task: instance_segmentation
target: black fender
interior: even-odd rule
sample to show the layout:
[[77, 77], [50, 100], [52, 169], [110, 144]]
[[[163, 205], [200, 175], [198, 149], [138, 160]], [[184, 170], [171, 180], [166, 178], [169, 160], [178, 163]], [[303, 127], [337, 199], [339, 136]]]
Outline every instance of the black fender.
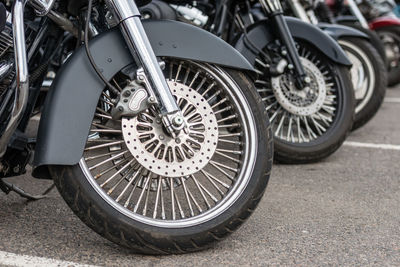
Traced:
[[[33, 164], [33, 177], [49, 178], [47, 165], [74, 165], [78, 163], [83, 154], [84, 148], [98, 100], [104, 85], [91, 66], [83, 47], [76, 50], [59, 71], [49, 91], [41, 117], [37, 139]], [[253, 71], [252, 65], [237, 51], [219, 38], [197, 27], [174, 21], [144, 21], [143, 24], [156, 56], [164, 56], [187, 59], [215, 64], [248, 71]], [[97, 65], [107, 79], [111, 79], [116, 73], [125, 67], [132, 64], [134, 61], [118, 28], [99, 35], [90, 42], [90, 49]]]
[[[293, 37], [306, 41], [312, 44], [334, 62], [347, 66], [351, 66], [351, 63], [342, 49], [334, 39], [315, 26], [292, 17], [285, 17], [286, 22]], [[256, 51], [264, 48], [269, 43], [277, 39], [272, 29], [270, 21], [266, 20], [261, 20], [249, 27], [247, 31], [247, 35], [242, 35], [235, 44], [235, 48], [243, 54], [250, 63], [254, 65], [256, 57], [258, 53]]]
[[330, 36], [336, 40], [338, 40], [342, 37], [351, 37], [362, 38], [368, 40], [371, 38], [366, 34], [356, 29], [346, 26], [337, 24], [319, 23], [317, 26]]
[[335, 22], [340, 24], [343, 23], [359, 23], [359, 21], [356, 16], [350, 15], [340, 15], [342, 16], [338, 16], [334, 18]]

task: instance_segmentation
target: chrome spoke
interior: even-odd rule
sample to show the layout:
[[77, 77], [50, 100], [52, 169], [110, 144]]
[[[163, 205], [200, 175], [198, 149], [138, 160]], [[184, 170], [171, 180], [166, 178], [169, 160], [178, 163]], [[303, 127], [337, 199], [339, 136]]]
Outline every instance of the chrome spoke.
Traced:
[[234, 172], [238, 172], [238, 169], [231, 167], [228, 166], [224, 164], [217, 162], [213, 160], [210, 160], [210, 165], [211, 163], [214, 167], [216, 165], [223, 168]]
[[201, 95], [204, 96], [211, 91], [211, 89], [217, 84], [214, 82], [210, 84], [207, 88]]
[[185, 180], [182, 176], [180, 179], [184, 190], [185, 196], [186, 201], [190, 210], [190, 214], [193, 218], [194, 214], [194, 213], [190, 199], [188, 190], [186, 186]]
[[279, 136], [281, 134], [278, 134], [282, 131], [280, 131], [282, 128], [284, 121], [286, 117], [285, 114], [286, 113], [285, 111], [282, 115], [281, 119], [277, 128], [275, 132], [275, 136]]
[[117, 88], [121, 93], [122, 89], [119, 84], [115, 79], [112, 79], [113, 82], [116, 86]]
[[100, 113], [95, 113], [95, 116], [102, 118], [109, 119], [111, 120], [113, 118], [111, 116]]
[[178, 81], [178, 78], [182, 68], [182, 64], [179, 64], [175, 77], [174, 81]]
[[224, 153], [217, 151], [216, 150], [216, 154], [217, 154], [225, 158], [237, 163], [240, 163], [240, 160], [237, 159], [229, 156]]
[[122, 132], [122, 130], [108, 129], [90, 129], [90, 132], [105, 133], [110, 133], [121, 134]]
[[[146, 195], [145, 202], [143, 209], [142, 215], [145, 216], [146, 216], [148, 205], [149, 198], [150, 192], [150, 184], [148, 184], [147, 187], [147, 191]], [[151, 181], [151, 178], [150, 179]], [[144, 190], [145, 192], [145, 189]]]
[[241, 144], [242, 146], [242, 142], [235, 141], [231, 140], [223, 139], [220, 138], [218, 141], [222, 143], [235, 144], [240, 146]]
[[239, 137], [243, 134], [239, 133], [235, 133], [231, 134], [223, 134], [219, 135], [220, 138], [233, 137]]
[[138, 180], [138, 176], [141, 174], [142, 168], [141, 166], [136, 172], [136, 174], [132, 176], [132, 177], [129, 181], [128, 183], [120, 194], [116, 199], [116, 202], [119, 202], [122, 198], [123, 196], [128, 190], [131, 186], [134, 181]]
[[[289, 116], [289, 122], [287, 134], [287, 141], [291, 141], [290, 138], [291, 136], [292, 138], [292, 116]], [[293, 140], [292, 141], [293, 143]]]
[[89, 151], [99, 149], [108, 147], [117, 145], [125, 143], [122, 139], [121, 141], [111, 141], [105, 144], [94, 146], [90, 146], [86, 148], [85, 147], [85, 151]]
[[170, 184], [171, 200], [171, 205], [172, 219], [174, 220], [176, 219], [175, 208], [175, 197], [174, 190], [173, 179], [174, 178], [170, 177]]
[[179, 211], [180, 216], [183, 220], [185, 217], [185, 215], [180, 203], [178, 196], [175, 190], [174, 192], [174, 197], [176, 201]]
[[229, 174], [219, 166], [217, 164], [213, 163], [210, 162], [210, 166], [211, 165], [216, 169], [223, 174], [228, 178], [233, 181], [234, 180], [234, 176], [233, 178], [232, 175]]
[[315, 127], [320, 135], [322, 135], [326, 130], [323, 126], [318, 123], [312, 116], [311, 119]]
[[298, 138], [299, 142], [301, 142], [305, 141], [305, 137], [302, 131], [300, 123], [300, 117], [297, 116], [296, 119], [297, 128], [298, 132]]
[[94, 177], [96, 180], [100, 178], [102, 176], [110, 172], [111, 170], [119, 168], [119, 167], [127, 162], [127, 160], [124, 160], [117, 163], [116, 164], [101, 172], [100, 173], [95, 175]]
[[201, 170], [201, 171], [206, 177], [210, 178], [221, 185], [227, 189], [231, 188], [230, 187], [229, 185], [223, 182], [211, 174], [204, 170]]
[[242, 153], [241, 151], [228, 149], [221, 149], [217, 148], [216, 151], [223, 153], [227, 153], [237, 155], [241, 155]]
[[202, 188], [200, 187], [199, 183], [195, 177], [194, 175], [189, 176], [192, 178], [195, 184], [203, 199], [205, 204], [206, 204], [208, 208], [211, 208], [211, 206], [206, 197], [204, 193]]
[[[104, 187], [106, 185], [112, 180], [116, 177], [122, 172], [128, 168], [134, 161], [134, 159], [130, 161], [126, 164], [120, 169], [104, 182], [100, 185], [100, 187]], [[126, 177], [124, 174], [123, 178], [126, 178], [127, 174]]]
[[317, 136], [311, 128], [308, 123], [308, 121], [306, 117], [303, 117], [303, 119], [305, 123], [308, 135], [309, 135], [309, 139], [312, 140], [316, 138], [317, 138]]
[[146, 189], [151, 179], [152, 172], [149, 172], [145, 179], [145, 183], [143, 187], [140, 195], [138, 200], [137, 201], [137, 202], [134, 207], [133, 211], [136, 213], [140, 205], [142, 199], [146, 191]]
[[129, 153], [130, 152], [126, 150], [122, 152], [103, 161], [89, 168], [90, 171], [103, 165], [119, 158], [123, 157], [124, 155]]

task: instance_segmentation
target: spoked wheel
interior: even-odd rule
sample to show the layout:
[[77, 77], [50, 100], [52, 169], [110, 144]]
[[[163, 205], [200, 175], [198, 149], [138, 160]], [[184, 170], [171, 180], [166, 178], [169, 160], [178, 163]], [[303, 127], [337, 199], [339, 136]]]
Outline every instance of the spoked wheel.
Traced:
[[387, 76], [387, 72], [384, 63], [376, 49], [366, 40], [359, 38], [349, 37], [345, 37], [339, 40], [339, 43], [348, 56], [353, 65], [352, 66], [350, 71], [353, 87], [355, 91], [356, 105], [355, 111], [356, 113], [355, 121], [352, 129], [354, 130], [362, 126], [370, 120], [376, 113], [379, 109], [383, 101], [386, 92]]
[[376, 30], [382, 41], [384, 45], [387, 59], [388, 63], [388, 82], [389, 86], [393, 86], [400, 83], [400, 74], [399, 76], [400, 70], [400, 26], [389, 26], [387, 27], [383, 27]]
[[[243, 223], [257, 205], [267, 185], [272, 161], [272, 135], [263, 113], [263, 105], [250, 81], [242, 73], [195, 62], [164, 59], [166, 63], [165, 74], [172, 93], [183, 113], [188, 130], [173, 138], [164, 128], [157, 111], [152, 106], [134, 118], [124, 117], [120, 120], [114, 120], [111, 116], [114, 100], [117, 96], [105, 90], [100, 98], [87, 141], [83, 157], [78, 165], [72, 167], [60, 166], [51, 169], [58, 188], [67, 202], [78, 216], [90, 227], [109, 240], [143, 253], [155, 254], [178, 253], [200, 250], [225, 237]], [[122, 91], [130, 84], [126, 69], [114, 76], [114, 82]]]
[[[275, 139], [275, 160], [285, 163], [305, 163], [320, 160], [330, 155], [340, 147], [352, 126], [354, 113], [354, 94], [347, 68], [335, 64], [313, 46], [303, 42], [297, 42], [299, 55], [306, 72], [311, 79], [310, 85], [302, 90], [297, 89], [292, 75], [289, 71], [279, 76], [270, 78], [266, 75], [256, 82], [256, 86], [265, 104], [272, 126]], [[268, 62], [258, 59], [256, 67], [261, 74]]]

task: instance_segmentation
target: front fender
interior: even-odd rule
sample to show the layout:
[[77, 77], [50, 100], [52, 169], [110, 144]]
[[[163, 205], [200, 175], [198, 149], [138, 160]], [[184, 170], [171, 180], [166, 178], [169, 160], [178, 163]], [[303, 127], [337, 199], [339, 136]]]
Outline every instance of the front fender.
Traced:
[[[336, 41], [317, 27], [308, 23], [306, 23], [298, 19], [290, 17], [285, 17], [286, 22], [293, 37], [299, 39], [306, 41], [312, 44], [329, 58], [336, 63], [347, 66], [351, 66], [351, 63], [342, 49]], [[260, 20], [249, 28], [246, 35], [241, 35], [234, 47], [243, 54], [250, 63], [254, 65], [257, 54], [258, 56], [257, 50], [261, 50], [269, 43], [277, 39], [268, 20]]]
[[372, 30], [376, 30], [383, 27], [392, 26], [400, 26], [400, 20], [399, 18], [387, 17], [381, 17], [374, 20], [369, 23], [369, 28]]
[[338, 23], [359, 23], [359, 21], [356, 16], [350, 15], [340, 15], [342, 16], [338, 16], [334, 18], [335, 22]]
[[368, 35], [356, 29], [347, 26], [335, 24], [321, 23], [320, 22], [317, 26], [330, 36], [336, 40], [338, 40], [342, 37], [352, 37], [363, 38], [368, 40], [370, 39]]
[[[42, 114], [37, 139], [37, 143], [35, 151], [33, 177], [49, 178], [47, 165], [73, 165], [78, 163], [83, 154], [83, 151], [100, 94], [104, 88], [104, 84], [94, 71], [88, 60], [83, 47], [80, 47], [68, 60], [59, 71], [48, 94]], [[253, 71], [252, 65], [238, 52], [234, 48], [215, 36], [194, 26], [174, 21], [145, 21], [143, 24], [156, 56], [164, 56], [187, 59], [215, 64], [248, 71]], [[97, 65], [107, 79], [111, 79], [119, 70], [133, 63], [133, 59], [118, 28], [99, 35], [90, 42], [90, 48]]]

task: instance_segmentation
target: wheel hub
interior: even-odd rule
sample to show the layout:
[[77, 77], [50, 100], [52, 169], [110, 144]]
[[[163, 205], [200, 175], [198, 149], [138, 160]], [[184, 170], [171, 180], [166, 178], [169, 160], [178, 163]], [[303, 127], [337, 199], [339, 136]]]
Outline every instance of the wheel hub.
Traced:
[[178, 104], [182, 111], [183, 119], [187, 126], [187, 129], [174, 138], [167, 134], [160, 119], [151, 109], [146, 111], [134, 118], [122, 118], [122, 130], [125, 142], [130, 152], [141, 165], [147, 169], [160, 176], [176, 177], [188, 176], [197, 172], [207, 165], [216, 150], [218, 139], [218, 126], [216, 117], [211, 107], [202, 95], [183, 84], [172, 82], [168, 82], [170, 88], [173, 94], [176, 98]]
[[390, 65], [390, 67], [395, 68], [399, 65], [400, 59], [400, 51], [399, 47], [398, 42], [395, 37], [391, 36], [391, 34], [386, 33], [381, 33], [380, 35], [385, 47], [385, 53], [388, 61]]
[[326, 86], [323, 74], [321, 72], [311, 61], [305, 58], [300, 59], [307, 74], [311, 79], [311, 81], [307, 87], [302, 90], [298, 90], [295, 85], [294, 79], [290, 75], [284, 74], [278, 77], [271, 78], [271, 81], [274, 94], [277, 100], [283, 108], [293, 114], [303, 116], [309, 116], [319, 111], [323, 105], [326, 97]]

